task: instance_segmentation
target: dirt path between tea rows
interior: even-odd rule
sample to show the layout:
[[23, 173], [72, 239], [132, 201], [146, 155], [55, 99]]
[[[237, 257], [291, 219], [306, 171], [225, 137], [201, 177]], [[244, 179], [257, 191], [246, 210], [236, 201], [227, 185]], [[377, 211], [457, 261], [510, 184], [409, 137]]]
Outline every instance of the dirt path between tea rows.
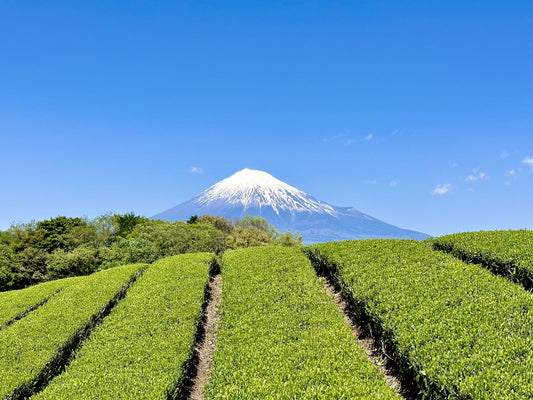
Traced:
[[210, 373], [213, 355], [216, 347], [216, 334], [220, 320], [219, 310], [222, 288], [222, 283], [221, 274], [219, 273], [211, 278], [208, 291], [209, 295], [205, 312], [203, 327], [204, 331], [195, 349], [196, 374], [190, 383], [190, 390], [188, 394], [185, 398], [191, 400], [203, 400], [204, 396], [204, 388], [210, 377]]
[[350, 327], [353, 334], [365, 351], [370, 361], [377, 366], [385, 377], [388, 385], [401, 397], [407, 399], [414, 399], [418, 398], [401, 382], [400, 375], [396, 370], [394, 364], [383, 352], [381, 348], [375, 339], [364, 334], [349, 311], [348, 303], [343, 297], [341, 292], [331, 282], [328, 278], [324, 278], [324, 286], [327, 293], [333, 297], [335, 303], [343, 313], [345, 321]]
[[[222, 289], [222, 281], [220, 272], [212, 277], [209, 284], [207, 301], [202, 326], [202, 332], [195, 348], [193, 371], [186, 384], [186, 388], [179, 399], [186, 400], [204, 400], [204, 388], [210, 378], [213, 355], [216, 347], [216, 334], [220, 321], [219, 311]], [[394, 364], [383, 352], [379, 344], [375, 339], [365, 335], [349, 312], [348, 304], [340, 292], [326, 277], [324, 283], [325, 290], [332, 298], [344, 315], [345, 322], [349, 325], [354, 336], [365, 351], [370, 361], [379, 368], [384, 375], [388, 384], [397, 394], [406, 399], [414, 399], [418, 397], [402, 384], [400, 375], [396, 370]]]

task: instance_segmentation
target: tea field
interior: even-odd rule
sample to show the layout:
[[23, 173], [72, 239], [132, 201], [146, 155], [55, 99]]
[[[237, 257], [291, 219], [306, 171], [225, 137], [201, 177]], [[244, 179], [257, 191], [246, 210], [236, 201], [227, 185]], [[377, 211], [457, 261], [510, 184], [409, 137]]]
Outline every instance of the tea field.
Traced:
[[[215, 275], [221, 275], [221, 293], [215, 347], [202, 397], [209, 399], [533, 399], [533, 296], [530, 283], [533, 275], [533, 231], [491, 231], [454, 234], [426, 240], [359, 240], [323, 243], [300, 248], [254, 247], [227, 251], [218, 256], [208, 253], [186, 254], [163, 258], [150, 264], [132, 264], [100, 271], [87, 276], [56, 280], [21, 289], [0, 293], [0, 399], [190, 399], [190, 384], [194, 381], [210, 295], [210, 286]], [[372, 338], [376, 351], [389, 361], [402, 387], [391, 387], [380, 367], [369, 356], [361, 338]], [[354, 333], [332, 294], [325, 289], [326, 282], [336, 287], [360, 333]]]

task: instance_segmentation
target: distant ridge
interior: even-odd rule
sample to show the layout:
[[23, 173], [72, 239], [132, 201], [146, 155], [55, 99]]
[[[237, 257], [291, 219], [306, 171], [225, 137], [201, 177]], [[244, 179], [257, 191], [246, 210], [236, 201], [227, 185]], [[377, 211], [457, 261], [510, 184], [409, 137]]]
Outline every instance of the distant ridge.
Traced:
[[430, 236], [423, 233], [404, 229], [388, 224], [350, 207], [337, 207], [321, 201], [300, 190], [277, 179], [264, 171], [252, 170], [246, 168], [219, 182], [187, 201], [151, 217], [151, 218], [174, 221], [185, 220], [194, 215], [200, 216], [204, 214], [239, 218], [248, 215], [264, 217], [280, 231], [290, 230], [301, 234], [305, 244], [336, 240], [378, 238], [424, 239]]

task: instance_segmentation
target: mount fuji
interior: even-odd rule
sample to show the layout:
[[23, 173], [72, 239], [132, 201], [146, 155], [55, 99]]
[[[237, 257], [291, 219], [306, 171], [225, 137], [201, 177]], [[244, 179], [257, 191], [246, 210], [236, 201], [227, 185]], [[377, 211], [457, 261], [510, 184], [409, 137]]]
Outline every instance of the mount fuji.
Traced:
[[319, 200], [298, 189], [287, 184], [262, 171], [244, 169], [219, 182], [187, 201], [154, 216], [152, 218], [172, 221], [185, 220], [194, 215], [213, 215], [230, 218], [234, 217], [241, 218], [246, 215], [258, 216], [266, 219], [280, 231], [290, 230], [302, 235], [303, 243], [307, 244], [337, 240], [379, 238], [423, 239], [430, 236], [423, 233], [399, 228], [379, 220], [350, 207], [337, 207]]

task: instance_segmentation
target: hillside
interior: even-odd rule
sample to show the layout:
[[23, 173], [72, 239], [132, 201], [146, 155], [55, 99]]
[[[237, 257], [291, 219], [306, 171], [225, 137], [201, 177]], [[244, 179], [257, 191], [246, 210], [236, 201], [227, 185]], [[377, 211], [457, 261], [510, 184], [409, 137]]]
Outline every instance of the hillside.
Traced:
[[[124, 265], [82, 277], [62, 279], [0, 294], [0, 398], [63, 399], [115, 399], [117, 394], [129, 399], [166, 399], [191, 398], [191, 393], [207, 399], [277, 398], [446, 399], [530, 399], [533, 385], [533, 359], [531, 321], [533, 317], [533, 298], [513, 268], [498, 268], [499, 254], [514, 254], [511, 263], [531, 272], [532, 231], [494, 231], [451, 235], [422, 242], [410, 240], [368, 240], [332, 242], [298, 248], [256, 247], [226, 251], [217, 257], [209, 253], [184, 254], [161, 259], [151, 264]], [[471, 250], [487, 261], [483, 265], [467, 263], [433, 246], [440, 242]]]

